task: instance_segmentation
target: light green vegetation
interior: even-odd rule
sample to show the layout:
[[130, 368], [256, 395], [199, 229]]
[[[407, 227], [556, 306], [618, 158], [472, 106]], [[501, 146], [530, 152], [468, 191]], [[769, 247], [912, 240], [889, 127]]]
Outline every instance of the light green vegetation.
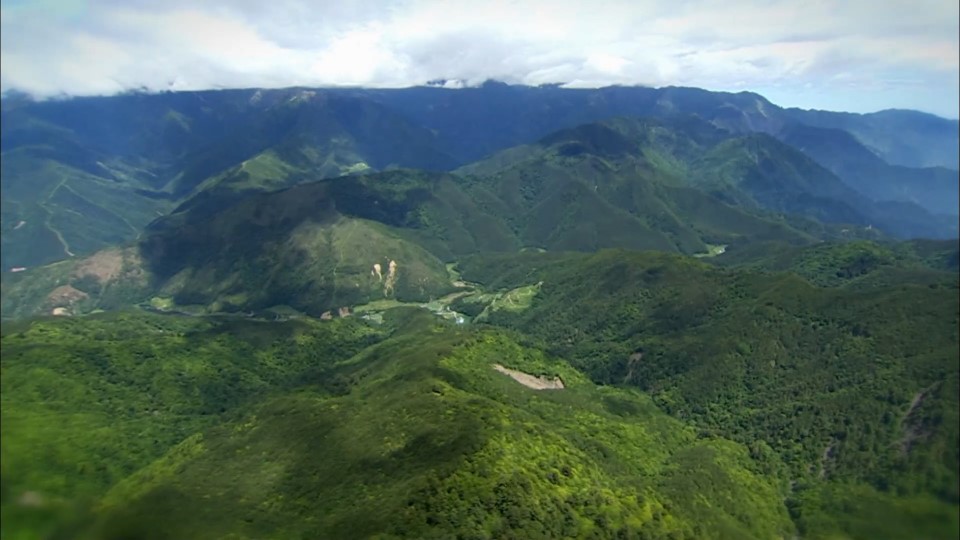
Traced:
[[154, 297], [149, 300], [149, 305], [153, 308], [162, 311], [167, 311], [172, 310], [175, 306], [172, 298], [166, 297]]
[[[793, 532], [778, 480], [762, 476], [744, 446], [716, 438], [698, 438], [694, 430], [660, 412], [650, 399], [634, 391], [597, 387], [570, 367], [497, 331], [438, 325], [416, 310], [393, 314], [383, 328], [397, 328], [388, 340], [358, 349], [385, 334], [358, 321], [262, 323], [150, 315], [105, 316], [27, 324], [5, 329], [3, 366], [4, 536], [58, 525], [82, 538], [264, 537], [398, 537], [443, 538], [460, 533], [482, 538], [673, 536], [680, 538], [788, 538]], [[562, 377], [567, 389], [547, 395], [535, 392], [492, 370], [494, 361], [528, 373]], [[77, 518], [59, 504], [82, 496], [90, 502]], [[16, 502], [29, 492], [41, 501], [35, 508]], [[64, 521], [34, 521], [39, 515], [52, 512]], [[44, 397], [45, 389], [58, 391], [57, 403]], [[716, 502], [702, 505], [693, 492]]]
[[889, 285], [880, 280], [855, 287], [819, 288], [792, 274], [724, 270], [677, 256], [610, 251], [588, 256], [571, 254], [531, 254], [465, 258], [460, 265], [463, 276], [489, 287], [505, 287], [538, 278], [545, 283], [529, 309], [521, 312], [500, 311], [489, 313], [488, 322], [522, 331], [600, 382], [637, 387], [650, 393], [662, 410], [697, 425], [702, 432], [732, 438], [750, 447], [753, 456], [775, 455], [796, 482], [791, 510], [813, 529], [831, 522], [854, 538], [870, 538], [843, 508], [820, 503], [807, 489], [871, 490], [872, 514], [886, 516], [872, 531], [889, 522], [891, 534], [920, 515], [930, 516], [943, 538], [956, 533], [957, 484], [960, 450], [957, 446], [958, 375], [958, 302], [956, 273], [941, 272], [939, 282]]
[[371, 171], [372, 169], [369, 165], [361, 161], [341, 168], [340, 173], [344, 175], [361, 173]]
[[[73, 504], [87, 505], [105, 493], [109, 487], [163, 455], [170, 448], [196, 431], [223, 421], [232, 409], [297, 384], [315, 370], [323, 369], [322, 359], [348, 356], [378, 337], [375, 329], [350, 320], [320, 324], [308, 321], [280, 324], [129, 313], [21, 323], [4, 323], [2, 378], [3, 537], [31, 524], [35, 513], [68, 512]], [[40, 501], [36, 506], [19, 504], [25, 493]]]
[[490, 313], [502, 310], [514, 312], [518, 312], [529, 308], [534, 298], [540, 290], [542, 283], [524, 286], [498, 293], [481, 294], [473, 297], [464, 297], [464, 303], [485, 304], [483, 311], [476, 316], [475, 320], [479, 322], [487, 319]]
[[[957, 297], [926, 286], [816, 287], [795, 275], [720, 268], [676, 255], [606, 251], [593, 255], [552, 252], [465, 257], [456, 267], [438, 265], [444, 279], [477, 283], [411, 308], [392, 298], [376, 298], [345, 319], [275, 322], [136, 314], [102, 315], [66, 320], [4, 323], [3, 371], [4, 487], [4, 531], [33, 531], [58, 525], [88, 532], [90, 538], [214, 536], [257, 537], [446, 537], [468, 530], [475, 538], [588, 537], [769, 538], [773, 537], [894, 538], [913, 526], [932, 539], [957, 534]], [[494, 364], [564, 383], [564, 390], [535, 391], [492, 369]], [[447, 324], [431, 313], [469, 312], [491, 306], [484, 321], [499, 326]], [[938, 248], [918, 246], [912, 252], [939, 261]]]
[[267, 190], [285, 187], [290, 177], [303, 171], [280, 158], [273, 150], [267, 150], [241, 163], [236, 167], [208, 179], [198, 186], [199, 191], [210, 190], [216, 188], [224, 188], [236, 191], [253, 190]]

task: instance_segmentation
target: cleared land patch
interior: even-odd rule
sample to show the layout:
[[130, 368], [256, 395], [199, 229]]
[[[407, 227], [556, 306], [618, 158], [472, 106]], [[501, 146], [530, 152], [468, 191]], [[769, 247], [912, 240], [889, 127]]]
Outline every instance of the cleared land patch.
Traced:
[[564, 389], [564, 384], [560, 378], [549, 379], [542, 376], [538, 377], [519, 371], [507, 368], [500, 364], [494, 364], [493, 367], [498, 372], [508, 375], [516, 381], [523, 385], [536, 390], [553, 390]]

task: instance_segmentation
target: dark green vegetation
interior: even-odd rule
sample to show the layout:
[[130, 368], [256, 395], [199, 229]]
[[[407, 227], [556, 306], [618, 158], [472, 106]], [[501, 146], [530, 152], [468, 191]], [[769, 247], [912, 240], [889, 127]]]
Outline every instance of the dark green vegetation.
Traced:
[[[31, 267], [135, 239], [147, 223], [181, 204], [217, 211], [249, 193], [365, 171], [381, 171], [399, 167], [449, 171], [515, 145], [528, 144], [558, 130], [617, 116], [667, 118], [693, 114], [729, 134], [764, 133], [797, 147], [838, 175], [858, 196], [897, 203], [872, 214], [853, 204], [857, 214], [899, 236], [955, 236], [957, 193], [957, 123], [904, 110], [867, 115], [784, 110], [757, 95], [718, 93], [688, 88], [611, 88], [579, 90], [548, 86], [533, 88], [489, 83], [477, 88], [455, 91], [433, 88], [386, 90], [330, 89], [239, 90], [128, 95], [35, 103], [20, 98], [4, 99], [0, 150], [2, 154], [2, 268]], [[843, 214], [851, 196], [830, 189], [825, 199], [822, 190], [784, 207], [829, 220]], [[771, 157], [775, 162], [784, 152], [776, 149]], [[781, 163], [766, 172], [783, 171]], [[896, 224], [883, 221], [897, 215]]]

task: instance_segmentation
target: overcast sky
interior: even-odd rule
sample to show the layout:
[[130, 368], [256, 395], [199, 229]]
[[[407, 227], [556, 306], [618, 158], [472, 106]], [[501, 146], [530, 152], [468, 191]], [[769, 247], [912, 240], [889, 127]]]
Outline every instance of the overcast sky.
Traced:
[[912, 108], [957, 118], [960, 87], [960, 17], [957, 0], [673, 0], [511, 1], [373, 0], [365, 1], [233, 0], [0, 0], [0, 90], [18, 89], [42, 96], [108, 94], [142, 86], [150, 90], [343, 85], [398, 87], [421, 84], [434, 79], [462, 80], [471, 85], [489, 79], [525, 84], [560, 83], [585, 87], [624, 84], [696, 86], [712, 90], [753, 90], [784, 106], [865, 112], [889, 108]]

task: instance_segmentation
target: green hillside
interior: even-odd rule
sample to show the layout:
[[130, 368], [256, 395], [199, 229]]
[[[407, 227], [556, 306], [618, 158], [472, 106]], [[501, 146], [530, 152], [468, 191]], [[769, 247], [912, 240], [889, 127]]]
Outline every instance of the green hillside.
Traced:
[[956, 282], [960, 259], [960, 244], [955, 240], [939, 241], [917, 241], [894, 243], [880, 243], [865, 241], [842, 243], [825, 243], [812, 246], [791, 246], [780, 243], [758, 243], [731, 250], [709, 261], [722, 265], [766, 271], [793, 272], [820, 286], [871, 287], [879, 285], [895, 285], [908, 283], [917, 285], [946, 286]]
[[[567, 359], [597, 382], [637, 387], [650, 393], [658, 405], [673, 416], [691, 421], [706, 433], [721, 435], [778, 455], [797, 482], [796, 490], [819, 490], [821, 481], [862, 484], [882, 493], [957, 504], [958, 456], [958, 311], [957, 278], [913, 285], [909, 282], [861, 284], [860, 288], [820, 288], [792, 274], [732, 272], [674, 256], [610, 251], [593, 255], [551, 254], [466, 258], [459, 266], [464, 278], [494, 289], [543, 282], [528, 308], [522, 311], [499, 310], [488, 314], [487, 321], [535, 335], [549, 351]], [[889, 514], [896, 517], [897, 498], [878, 494], [870, 500], [887, 501]]]
[[324, 325], [303, 322], [272, 325], [229, 319], [210, 319], [140, 314], [116, 314], [77, 319], [56, 319], [3, 325], [2, 392], [2, 533], [4, 538], [39, 538], [41, 532], [66, 519], [64, 534], [75, 526], [70, 517], [90, 506], [112, 486], [164, 455], [168, 450], [195, 433], [224, 421], [236, 408], [304, 383], [302, 379], [323, 369], [323, 361], [348, 357], [378, 338], [383, 333], [349, 319]]
[[[890, 240], [902, 236], [944, 237], [952, 230], [905, 195], [896, 201], [870, 200], [801, 150], [760, 132], [801, 133], [759, 96], [667, 88], [661, 101], [630, 105], [668, 118], [615, 118], [577, 126], [573, 112], [550, 134], [546, 123], [519, 126], [504, 135], [431, 121], [437, 118], [377, 91], [291, 89], [67, 101], [5, 112], [3, 119], [3, 239], [0, 443], [0, 535], [3, 539], [372, 538], [942, 539], [960, 537], [960, 246], [956, 240]], [[611, 118], [627, 89], [600, 93], [593, 112]], [[844, 150], [831, 147], [831, 165], [865, 171]], [[523, 135], [531, 140], [506, 149], [493, 143]], [[489, 149], [500, 150], [467, 165], [458, 160]], [[514, 90], [489, 84], [484, 89], [507, 99]], [[537, 119], [539, 112], [516, 109], [521, 118]]]
[[57, 260], [90, 253], [135, 238], [145, 225], [169, 209], [171, 205], [169, 201], [149, 195], [148, 186], [139, 180], [104, 166], [98, 173], [92, 173], [63, 162], [50, 155], [46, 147], [21, 147], [1, 153], [0, 164], [2, 179], [2, 247], [0, 265], [5, 273], [15, 267], [33, 267]]
[[[6, 318], [49, 312], [60, 306], [73, 314], [152, 301], [160, 307], [212, 312], [260, 311], [275, 307], [319, 316], [326, 311], [352, 307], [375, 300], [426, 301], [455, 290], [440, 256], [498, 246], [515, 250], [510, 232], [502, 229], [503, 244], [493, 233], [504, 226], [473, 206], [474, 215], [460, 211], [463, 201], [450, 176], [401, 171], [371, 176], [348, 177], [306, 184], [291, 189], [242, 198], [215, 212], [207, 205], [192, 206], [154, 223], [145, 238], [119, 261], [110, 250], [89, 257], [3, 276], [3, 311]], [[106, 258], [118, 269], [89, 278], [87, 268], [99, 268]], [[64, 293], [74, 300], [61, 302]]]
[[[13, 322], [3, 324], [3, 536], [30, 537], [33, 531], [71, 531], [80, 538], [280, 537], [663, 538], [946, 538], [957, 534], [957, 295], [924, 286], [879, 286], [859, 291], [816, 287], [790, 274], [730, 271], [673, 255], [606, 251], [597, 254], [533, 253], [468, 257], [458, 266], [464, 278], [490, 291], [516, 289], [511, 294], [467, 293], [494, 304], [483, 318], [496, 326], [446, 324], [423, 310], [387, 309], [379, 322], [358, 317], [280, 322], [135, 313]], [[538, 380], [563, 389], [532, 390]]]
[[[706, 252], [705, 244], [734, 244], [775, 238], [800, 244], [815, 238], [850, 239], [876, 236], [871, 223], [896, 236], [909, 227], [934, 226], [922, 220], [903, 223], [890, 216], [883, 217], [875, 204], [843, 184], [841, 180], [803, 154], [766, 135], [734, 137], [696, 117], [682, 117], [665, 120], [641, 119], [616, 119], [557, 132], [535, 144], [513, 148], [457, 170], [461, 174], [480, 178], [478, 185], [505, 202], [528, 243], [554, 249], [572, 249], [618, 247], [686, 252]], [[570, 235], [557, 236], [558, 229]]]
[[17, 273], [4, 274], [0, 283], [0, 304], [4, 318], [19, 318], [34, 315], [75, 315], [98, 310], [122, 309], [143, 301], [150, 296], [154, 286], [152, 276], [146, 271], [138, 250], [133, 248], [108, 248], [88, 257], [78, 257]]
[[[379, 89], [254, 89], [146, 94], [134, 92], [113, 96], [36, 101], [11, 95], [4, 97], [0, 144], [3, 160], [2, 267], [6, 270], [90, 254], [106, 246], [132, 241], [152, 219], [187, 201], [211, 203], [215, 209], [240, 191], [273, 189], [344, 174], [405, 168], [447, 171], [518, 145], [527, 145], [561, 131], [617, 117], [658, 118], [671, 126], [652, 129], [616, 128], [641, 143], [643, 155], [675, 173], [729, 137], [777, 142], [750, 134], [769, 134], [828, 168], [861, 196], [896, 205], [865, 211], [863, 200], [853, 205], [854, 213], [890, 233], [903, 237], [946, 237], [956, 235], [956, 122], [911, 111], [885, 111], [868, 115], [781, 109], [757, 94], [712, 92], [693, 88], [616, 87], [596, 89], [510, 86], [492, 82], [460, 92], [436, 88]], [[829, 221], [853, 221], [848, 198], [798, 197], [796, 193], [769, 193], [759, 201], [772, 211], [784, 208]], [[794, 183], [781, 162], [763, 173], [790, 188]], [[781, 147], [774, 150], [772, 160], [798, 161]], [[192, 198], [214, 189], [216, 201]], [[604, 156], [602, 136], [590, 151]], [[622, 222], [616, 217], [602, 228], [601, 235]], [[586, 240], [596, 233], [588, 230], [575, 233]], [[653, 234], [648, 243], [655, 245], [665, 241]]]
[[[693, 118], [666, 127], [658, 122], [621, 120], [608, 125], [596, 124], [558, 133], [538, 145], [519, 147], [450, 174], [400, 170], [312, 181], [311, 165], [270, 150], [201, 186], [201, 190], [171, 213], [151, 223], [133, 251], [132, 264], [143, 278], [133, 287], [112, 287], [126, 291], [127, 304], [156, 301], [208, 311], [257, 311], [280, 305], [314, 315], [387, 297], [405, 301], [426, 301], [453, 291], [442, 263], [476, 252], [515, 252], [524, 248], [586, 251], [614, 247], [706, 254], [717, 247], [771, 239], [800, 245], [821, 238], [862, 235], [799, 217], [776, 216], [754, 206], [735, 207], [689, 185], [680, 159], [701, 139], [722, 137], [717, 130]], [[6, 317], [49, 312], [62, 306], [75, 313], [118, 306], [119, 294], [102, 303], [99, 287], [92, 291], [67, 264], [4, 276], [3, 306]], [[66, 285], [78, 290], [85, 300], [61, 306], [47, 301], [55, 288]], [[395, 284], [385, 288], [383, 279], [392, 259], [400, 270]]]
[[[411, 171], [400, 171], [368, 176], [347, 177], [301, 185], [293, 188], [245, 199], [223, 211], [208, 215], [202, 207], [192, 208], [155, 224], [139, 248], [147, 267], [161, 285], [160, 294], [171, 295], [177, 304], [211, 304], [219, 299], [239, 309], [260, 309], [284, 304], [315, 316], [331, 308], [348, 307], [383, 298], [424, 301], [453, 290], [445, 267], [437, 255], [428, 250], [432, 242], [448, 249], [459, 240], [457, 227], [436, 214], [448, 212], [444, 190], [451, 185], [451, 177]], [[461, 249], [477, 249], [472, 242]], [[211, 306], [214, 312], [223, 307]], [[391, 274], [391, 261], [396, 271]]]
[[956, 238], [957, 122], [907, 110], [864, 115], [781, 109], [758, 94], [710, 92], [693, 88], [514, 86], [490, 81], [471, 88], [304, 88], [144, 93], [38, 101], [6, 92], [0, 105], [0, 240], [0, 540], [360, 539], [724, 539], [938, 540], [960, 538], [960, 247]]
[[225, 197], [236, 191], [274, 189], [305, 181], [403, 165], [431, 169], [449, 169], [455, 165], [451, 158], [435, 149], [435, 135], [373, 102], [297, 89], [269, 92], [244, 91], [183, 93], [163, 99], [152, 96], [77, 99], [41, 106], [18, 107], [4, 113], [2, 154], [3, 174], [3, 269], [35, 266], [134, 240], [150, 222], [198, 193], [218, 186]]
[[[61, 529], [92, 538], [273, 537], [475, 537], [479, 538], [586, 537], [768, 538], [790, 536], [794, 529], [782, 500], [783, 480], [764, 475], [745, 447], [721, 439], [698, 437], [694, 430], [660, 412], [648, 398], [629, 390], [597, 387], [569, 367], [499, 331], [450, 327], [407, 311], [396, 313], [382, 330], [350, 319], [330, 322], [263, 323], [142, 314], [35, 322], [5, 329], [3, 345], [4, 537], [14, 537], [43, 524], [42, 515], [62, 515]], [[535, 391], [494, 370], [494, 365], [562, 379], [563, 390]], [[69, 510], [75, 501], [88, 501], [86, 510]]]

